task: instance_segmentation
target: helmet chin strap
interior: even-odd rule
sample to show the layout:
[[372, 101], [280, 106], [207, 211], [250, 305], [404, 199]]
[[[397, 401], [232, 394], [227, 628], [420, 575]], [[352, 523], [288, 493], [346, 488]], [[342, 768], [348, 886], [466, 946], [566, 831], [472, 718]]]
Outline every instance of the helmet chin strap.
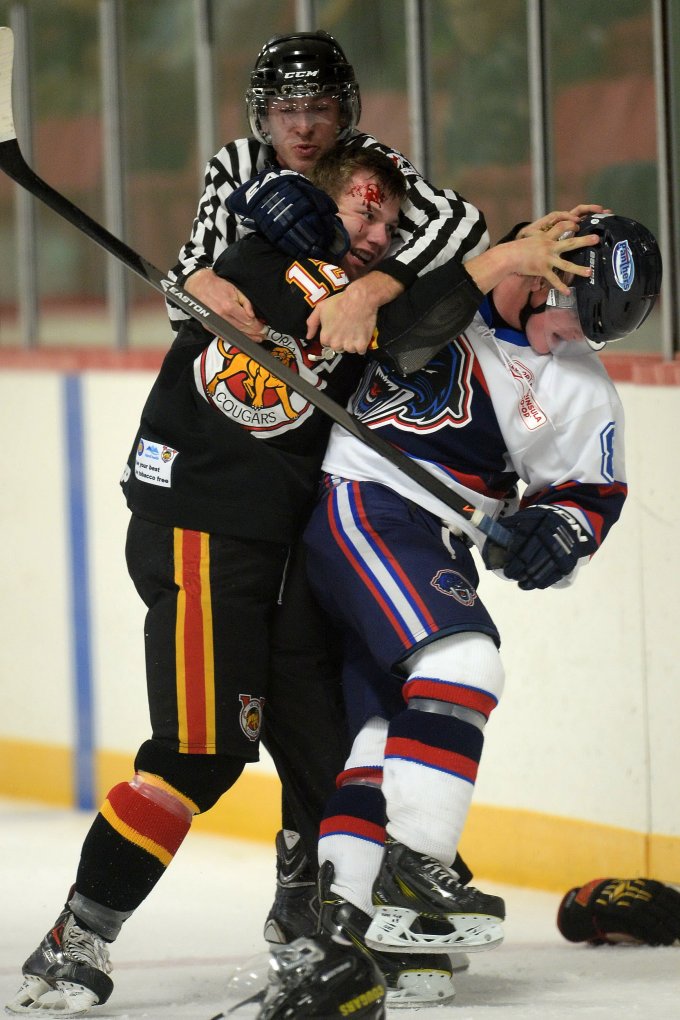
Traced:
[[526, 333], [526, 326], [531, 316], [543, 313], [546, 309], [547, 305], [547, 301], [545, 301], [539, 305], [535, 306], [531, 306], [531, 296], [530, 294], [525, 304], [519, 313], [519, 320], [522, 331]]

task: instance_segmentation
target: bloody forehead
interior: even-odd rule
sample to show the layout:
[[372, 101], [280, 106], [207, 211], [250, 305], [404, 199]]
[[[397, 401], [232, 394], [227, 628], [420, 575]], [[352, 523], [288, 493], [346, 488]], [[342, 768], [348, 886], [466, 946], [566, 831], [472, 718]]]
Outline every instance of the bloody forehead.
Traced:
[[379, 207], [383, 204], [385, 197], [384, 193], [380, 185], [373, 181], [364, 181], [353, 185], [349, 192], [352, 197], [359, 199], [366, 208], [374, 205]]

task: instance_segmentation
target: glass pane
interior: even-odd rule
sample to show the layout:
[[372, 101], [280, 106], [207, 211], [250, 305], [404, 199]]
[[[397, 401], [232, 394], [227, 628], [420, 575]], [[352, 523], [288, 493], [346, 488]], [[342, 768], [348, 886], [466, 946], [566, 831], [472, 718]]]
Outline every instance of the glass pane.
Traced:
[[[571, 0], [570, 4], [554, 0], [549, 7], [549, 25], [552, 96], [555, 200], [557, 207], [567, 209], [582, 201], [598, 202], [645, 224], [653, 232], [658, 234], [657, 154], [652, 18], [650, 0], [620, 0], [615, 4], [592, 4], [584, 0]], [[660, 350], [659, 306], [639, 331], [616, 346], [616, 351]]]
[[680, 348], [680, 310], [678, 306], [680, 302], [680, 3], [676, 1], [671, 7], [672, 87], [672, 99], [674, 156], [675, 179], [673, 183], [675, 199], [675, 222], [673, 226], [671, 240], [674, 250], [675, 279], [672, 297], [675, 301], [675, 325], [676, 333], [674, 339], [676, 355]]
[[[218, 108], [217, 127], [218, 147], [234, 139], [250, 135], [245, 106], [245, 92], [249, 85], [249, 76], [261, 47], [273, 36], [295, 31], [295, 0], [248, 0], [237, 4], [216, 4], [214, 17], [216, 89]], [[190, 219], [185, 226], [186, 237], [192, 224]]]
[[[122, 78], [127, 237], [130, 246], [164, 272], [176, 263], [178, 251], [193, 220], [198, 193], [196, 142], [195, 35], [195, 5], [184, 0], [126, 0], [122, 7]], [[163, 299], [144, 281], [129, 273], [129, 347], [169, 346], [172, 336]]]
[[[4, 173], [0, 173], [0, 264], [2, 268], [0, 275], [0, 346], [19, 345], [20, 341], [18, 334], [19, 324], [17, 318], [18, 313], [17, 300], [18, 291], [17, 264], [18, 239], [16, 230], [15, 207], [15, 185]], [[0, 0], [0, 26], [10, 26], [10, 0]]]
[[432, 105], [433, 180], [437, 185], [453, 187], [485, 213], [492, 241], [504, 235], [515, 223], [532, 218], [526, 15], [525, 0], [433, 0], [430, 4], [432, 49], [431, 55]]
[[353, 67], [360, 85], [362, 101], [361, 129], [408, 156], [410, 147], [410, 133], [407, 88], [405, 24], [403, 4], [392, 0], [379, 0], [368, 4], [359, 0], [339, 4], [330, 0], [318, 0], [315, 6], [317, 28], [326, 30], [335, 36]]
[[[97, 220], [103, 219], [102, 163], [103, 159], [97, 6], [70, 0], [53, 5], [31, 0], [27, 6], [32, 45], [30, 49], [33, 117], [33, 166], [42, 178]], [[37, 260], [40, 315], [39, 340], [41, 345], [73, 345], [92, 342], [95, 335], [108, 344], [112, 339], [106, 327], [105, 294], [105, 255], [87, 237], [43, 205], [36, 201]]]

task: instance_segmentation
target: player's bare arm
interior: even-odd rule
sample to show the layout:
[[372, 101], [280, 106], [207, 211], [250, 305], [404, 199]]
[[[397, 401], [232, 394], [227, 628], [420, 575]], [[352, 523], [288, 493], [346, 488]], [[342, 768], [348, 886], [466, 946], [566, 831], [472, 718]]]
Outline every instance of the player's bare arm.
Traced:
[[482, 293], [488, 293], [510, 273], [541, 277], [556, 289], [565, 294], [569, 293], [569, 288], [558, 274], [562, 272], [585, 277], [590, 276], [590, 269], [584, 266], [574, 266], [573, 262], [567, 261], [563, 256], [579, 248], [598, 244], [597, 234], [590, 234], [580, 237], [564, 237], [565, 232], [570, 232], [571, 219], [557, 220], [548, 230], [540, 229], [534, 233], [526, 233], [522, 238], [495, 246], [465, 263], [465, 268]]
[[372, 339], [379, 308], [400, 295], [405, 287], [391, 276], [376, 270], [362, 278], [354, 281], [340, 294], [320, 303], [309, 316], [307, 338], [313, 338], [320, 328], [320, 344], [333, 350], [364, 354]]

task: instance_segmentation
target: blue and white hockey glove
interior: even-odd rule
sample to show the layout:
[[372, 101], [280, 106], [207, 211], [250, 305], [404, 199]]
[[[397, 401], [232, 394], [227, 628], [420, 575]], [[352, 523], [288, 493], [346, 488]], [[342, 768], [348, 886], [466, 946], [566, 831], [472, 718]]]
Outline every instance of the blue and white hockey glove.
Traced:
[[291, 170], [265, 170], [235, 190], [226, 200], [229, 210], [242, 218], [245, 224], [261, 234], [271, 243], [286, 253], [297, 258], [333, 259], [339, 261], [349, 249], [349, 237], [339, 217], [337, 205], [329, 195], [317, 188], [302, 175]]
[[570, 575], [575, 568], [579, 558], [591, 551], [589, 547], [590, 541], [577, 521], [564, 510], [537, 506], [527, 508], [502, 520], [503, 527], [512, 534], [511, 545], [504, 551], [501, 564], [497, 558], [498, 547], [487, 541], [482, 551], [484, 563], [490, 569], [496, 569], [502, 565], [503, 573], [506, 578], [516, 581], [522, 590], [545, 589]]

